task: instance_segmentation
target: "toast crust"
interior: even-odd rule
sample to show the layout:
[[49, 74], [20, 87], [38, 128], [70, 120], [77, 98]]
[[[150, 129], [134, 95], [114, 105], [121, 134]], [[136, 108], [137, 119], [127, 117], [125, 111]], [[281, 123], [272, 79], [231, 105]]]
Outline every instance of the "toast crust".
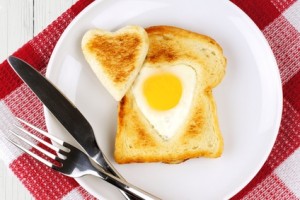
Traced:
[[168, 140], [162, 139], [137, 106], [132, 90], [131, 88], [119, 103], [118, 114], [118, 124], [115, 145], [115, 151], [114, 155], [117, 163], [150, 162], [179, 163], [191, 158], [202, 157], [208, 157], [212, 158], [221, 156], [223, 149], [223, 140], [218, 123], [216, 107], [212, 93], [212, 88], [216, 86], [222, 79], [225, 73], [226, 61], [221, 48], [214, 40], [209, 37], [178, 28], [169, 26], [154, 26], [146, 29], [149, 37], [150, 44], [148, 53], [144, 65], [153, 67], [168, 66], [183, 64], [190, 66], [195, 70], [197, 81], [195, 92], [189, 116], [185, 119], [185, 122], [174, 136]]

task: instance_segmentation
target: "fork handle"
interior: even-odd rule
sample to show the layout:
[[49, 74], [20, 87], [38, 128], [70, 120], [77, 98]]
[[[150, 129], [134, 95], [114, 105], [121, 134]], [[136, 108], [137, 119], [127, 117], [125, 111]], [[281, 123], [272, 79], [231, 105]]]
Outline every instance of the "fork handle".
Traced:
[[100, 151], [93, 157], [92, 158], [100, 167], [105, 169], [108, 172], [114, 176], [115, 176], [123, 180], [125, 180], [121, 175], [113, 166], [106, 157], [105, 154], [104, 154]]
[[[125, 181], [125, 180], [121, 175], [113, 166], [106, 157], [100, 150], [96, 155], [92, 157], [92, 160], [101, 168], [103, 168], [108, 172], [114, 176], [115, 176]], [[122, 193], [126, 200], [134, 200], [136, 199], [122, 190], [119, 191]]]
[[110, 174], [103, 170], [96, 170], [91, 174], [99, 177], [105, 181], [113, 185], [132, 197], [134, 197], [135, 200], [159, 200], [161, 199], [157, 197], [135, 186], [125, 181]]

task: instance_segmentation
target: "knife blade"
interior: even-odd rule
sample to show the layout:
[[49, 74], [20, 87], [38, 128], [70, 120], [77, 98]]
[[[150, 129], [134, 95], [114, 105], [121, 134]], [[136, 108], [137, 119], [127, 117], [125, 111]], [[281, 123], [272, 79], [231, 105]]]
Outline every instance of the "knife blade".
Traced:
[[[30, 65], [24, 61], [14, 56], [8, 56], [8, 62], [13, 69], [18, 75], [28, 86], [65, 128], [68, 131], [91, 158], [93, 160], [101, 166], [107, 171], [113, 175], [118, 177], [124, 180], [124, 179], [116, 170], [111, 164], [102, 152], [98, 145], [97, 145], [93, 130], [90, 124], [87, 120], [77, 108], [45, 77], [43, 76], [36, 70]], [[125, 198], [129, 199], [128, 197]]]

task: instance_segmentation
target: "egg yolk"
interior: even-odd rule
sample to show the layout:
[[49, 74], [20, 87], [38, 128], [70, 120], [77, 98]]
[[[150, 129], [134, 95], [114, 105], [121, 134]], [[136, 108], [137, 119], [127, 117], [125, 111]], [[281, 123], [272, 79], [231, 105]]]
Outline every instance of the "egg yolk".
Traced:
[[163, 73], [161, 74], [156, 74], [149, 77], [144, 81], [143, 86], [143, 92], [146, 99], [150, 107], [157, 110], [162, 111], [168, 110], [176, 106], [180, 100], [182, 93], [182, 86], [181, 82], [179, 78], [173, 74], [169, 73]]

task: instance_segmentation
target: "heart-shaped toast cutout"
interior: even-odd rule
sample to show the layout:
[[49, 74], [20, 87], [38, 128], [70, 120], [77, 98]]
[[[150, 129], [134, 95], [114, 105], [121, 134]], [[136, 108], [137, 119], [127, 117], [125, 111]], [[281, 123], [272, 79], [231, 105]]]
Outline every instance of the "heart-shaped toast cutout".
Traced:
[[86, 60], [100, 81], [103, 85], [117, 101], [120, 101], [132, 84], [141, 68], [148, 51], [149, 44], [148, 40], [148, 36], [145, 30], [139, 26], [127, 26], [115, 32], [111, 32], [98, 29], [93, 29], [86, 32], [82, 40], [82, 50]]

